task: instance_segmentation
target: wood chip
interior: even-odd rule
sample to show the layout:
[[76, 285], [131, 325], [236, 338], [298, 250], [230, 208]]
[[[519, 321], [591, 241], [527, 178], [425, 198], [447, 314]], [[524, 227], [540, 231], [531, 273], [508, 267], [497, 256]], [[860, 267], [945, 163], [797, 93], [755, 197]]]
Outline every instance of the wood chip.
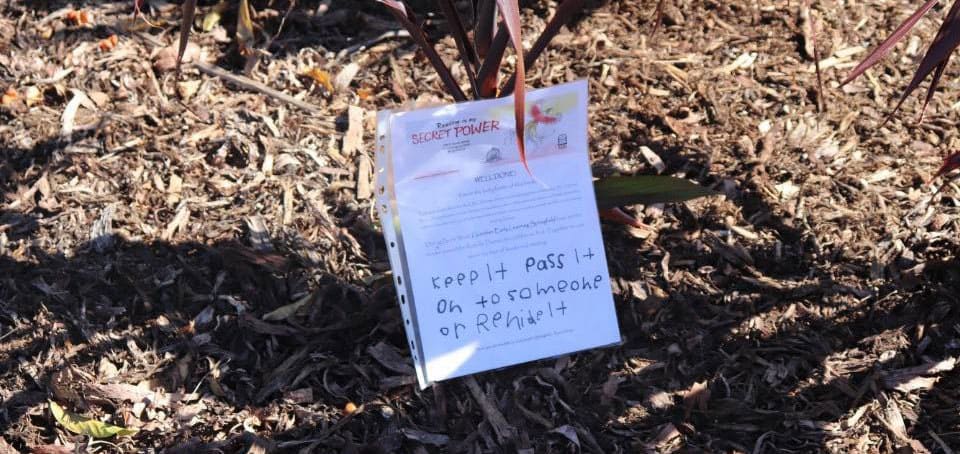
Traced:
[[342, 150], [343, 156], [352, 156], [356, 153], [362, 150], [363, 142], [363, 126], [364, 110], [357, 106], [349, 106], [348, 111], [348, 127], [343, 140]]
[[949, 371], [954, 369], [957, 362], [957, 358], [948, 358], [935, 363], [929, 363], [924, 365], [890, 371], [886, 373], [882, 381], [884, 386], [888, 389], [894, 389], [903, 392], [910, 392], [916, 390], [931, 390], [938, 380], [938, 378], [929, 376]]
[[361, 154], [358, 160], [357, 169], [357, 185], [356, 187], [357, 199], [363, 201], [370, 199], [372, 195], [372, 182], [373, 164], [371, 160], [367, 155]]
[[640, 146], [640, 151], [646, 161], [652, 166], [656, 169], [658, 174], [663, 172], [666, 170], [666, 166], [663, 161], [653, 150], [646, 146]]
[[176, 214], [167, 226], [160, 238], [166, 241], [168, 241], [173, 238], [176, 233], [184, 229], [189, 221], [190, 215], [190, 210], [185, 202], [181, 202]]
[[360, 66], [356, 63], [349, 63], [348, 65], [344, 66], [334, 79], [334, 86], [337, 91], [340, 92], [347, 90], [358, 72], [359, 72]]
[[97, 109], [95, 104], [87, 96], [83, 91], [76, 89], [71, 90], [73, 96], [66, 106], [61, 117], [61, 137], [68, 137], [74, 132], [75, 126], [75, 119], [79, 109], [82, 106], [94, 111]]

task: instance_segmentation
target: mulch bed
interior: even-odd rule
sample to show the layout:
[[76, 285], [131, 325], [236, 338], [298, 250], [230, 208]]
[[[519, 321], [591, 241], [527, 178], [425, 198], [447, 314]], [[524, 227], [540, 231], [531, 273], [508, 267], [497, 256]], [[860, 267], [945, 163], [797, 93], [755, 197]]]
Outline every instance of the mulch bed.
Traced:
[[[261, 31], [256, 46], [267, 50], [245, 79], [226, 80], [208, 68], [240, 76], [245, 62], [233, 40], [236, 9], [225, 11], [220, 27], [194, 34], [180, 78], [172, 68], [180, 14], [174, 4], [153, 9], [154, 27], [131, 22], [131, 1], [85, 3], [92, 24], [80, 27], [67, 21], [68, 4], [57, 1], [0, 1], [0, 92], [12, 87], [19, 96], [0, 111], [0, 452], [107, 452], [486, 452], [947, 452], [960, 447], [960, 344], [959, 187], [926, 185], [946, 151], [958, 148], [957, 71], [951, 67], [922, 124], [915, 121], [922, 100], [912, 98], [891, 122], [880, 127], [916, 59], [934, 35], [938, 21], [929, 19], [877, 69], [841, 90], [837, 83], [873, 43], [908, 15], [913, 1], [816, 2], [809, 11], [798, 1], [668, 1], [663, 28], [650, 37], [655, 0], [597, 2], [572, 28], [564, 30], [530, 74], [531, 87], [589, 77], [592, 97], [590, 134], [596, 176], [657, 173], [651, 153], [663, 159], [667, 174], [686, 176], [726, 195], [677, 205], [628, 208], [650, 229], [603, 225], [624, 344], [446, 382], [422, 393], [416, 388], [370, 191], [374, 112], [415, 100], [444, 99], [438, 78], [408, 39], [391, 37], [396, 23], [374, 2], [254, 2]], [[48, 399], [80, 414], [139, 430], [136, 435], [97, 441], [65, 431], [49, 414]], [[820, 94], [806, 42], [808, 16], [816, 19], [825, 90]], [[524, 1], [527, 40], [542, 28], [555, 2]], [[453, 62], [456, 45], [437, 25], [438, 49]], [[313, 68], [331, 76], [330, 87], [303, 74]], [[112, 50], [99, 46], [112, 33], [119, 37]], [[202, 2], [200, 19], [213, 5]]]

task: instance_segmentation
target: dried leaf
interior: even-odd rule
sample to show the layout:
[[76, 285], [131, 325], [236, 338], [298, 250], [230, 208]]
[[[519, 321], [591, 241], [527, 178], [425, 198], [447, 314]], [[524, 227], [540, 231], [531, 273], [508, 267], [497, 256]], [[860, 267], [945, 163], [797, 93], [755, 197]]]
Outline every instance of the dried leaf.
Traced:
[[626, 380], [622, 376], [616, 375], [610, 375], [602, 388], [601, 404], [605, 406], [611, 405], [614, 398], [621, 383]]
[[436, 434], [410, 428], [402, 428], [400, 431], [407, 439], [415, 441], [422, 444], [426, 444], [441, 447], [446, 446], [450, 441], [450, 437], [443, 434]]
[[685, 418], [689, 418], [691, 413], [694, 408], [701, 412], [705, 412], [707, 409], [707, 405], [711, 394], [707, 385], [708, 383], [706, 380], [694, 383], [684, 394], [683, 400], [685, 409]]
[[205, 15], [202, 24], [202, 30], [205, 32], [209, 32], [218, 25], [222, 17], [222, 15], [226, 10], [228, 5], [225, 0], [220, 0], [214, 8]]
[[577, 446], [578, 450], [580, 449], [580, 441], [575, 428], [569, 425], [563, 425], [552, 430], [549, 432], [559, 434], [565, 437], [572, 442]]
[[123, 436], [136, 434], [139, 430], [132, 428], [125, 428], [108, 424], [100, 421], [64, 411], [58, 404], [51, 400], [49, 406], [51, 413], [59, 424], [73, 433], [90, 436], [94, 438], [108, 438], [116, 435]]
[[266, 321], [278, 321], [285, 320], [293, 316], [302, 308], [306, 306], [314, 300], [315, 294], [311, 293], [303, 297], [295, 302], [281, 307], [264, 315], [262, 319]]
[[66, 20], [75, 26], [79, 26], [81, 27], [91, 25], [91, 17], [89, 11], [85, 10], [71, 10], [66, 15]]
[[368, 347], [367, 351], [376, 361], [389, 370], [406, 375], [412, 375], [415, 373], [408, 359], [401, 357], [393, 347], [383, 342], [379, 342], [378, 344]]
[[182, 62], [197, 62], [200, 58], [200, 47], [192, 43], [188, 43], [181, 52], [175, 46], [168, 46], [160, 50], [154, 57], [154, 68], [162, 72], [177, 69]]
[[12, 104], [17, 101], [18, 97], [16, 90], [12, 88], [8, 88], [0, 98], [0, 105], [8, 106]]
[[319, 85], [323, 87], [329, 93], [334, 93], [334, 86], [332, 82], [332, 76], [326, 71], [319, 68], [312, 68], [307, 71], [304, 74], [312, 79]]
[[116, 34], [113, 34], [108, 37], [103, 39], [98, 42], [98, 46], [99, 50], [104, 52], [112, 50], [116, 46], [118, 42], [118, 38]]

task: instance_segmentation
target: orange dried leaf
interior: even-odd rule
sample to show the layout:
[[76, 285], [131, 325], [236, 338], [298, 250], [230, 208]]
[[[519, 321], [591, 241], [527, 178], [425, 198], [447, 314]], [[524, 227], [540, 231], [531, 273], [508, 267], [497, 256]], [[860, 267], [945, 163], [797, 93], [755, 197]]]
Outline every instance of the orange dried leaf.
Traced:
[[98, 46], [100, 50], [105, 52], [112, 50], [116, 46], [118, 42], [118, 38], [116, 34], [113, 34], [108, 37], [103, 39], [99, 41]]
[[326, 71], [319, 68], [312, 68], [304, 74], [314, 80], [318, 84], [323, 86], [328, 93], [333, 93], [334, 89], [332, 82], [332, 76]]
[[358, 408], [357, 405], [352, 402], [348, 402], [344, 407], [343, 411], [343, 415], [346, 416], [350, 415], [356, 412]]
[[76, 26], [85, 26], [91, 24], [91, 18], [89, 12], [85, 10], [73, 10], [68, 12], [66, 16], [67, 21]]
[[0, 105], [8, 106], [14, 103], [18, 98], [17, 92], [12, 88], [8, 88], [5, 92], [0, 98]]

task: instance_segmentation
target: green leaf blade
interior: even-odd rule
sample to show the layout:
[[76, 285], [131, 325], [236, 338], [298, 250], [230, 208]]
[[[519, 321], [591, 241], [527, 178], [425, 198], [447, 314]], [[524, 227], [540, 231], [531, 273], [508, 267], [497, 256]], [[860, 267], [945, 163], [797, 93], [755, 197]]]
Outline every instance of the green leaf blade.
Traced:
[[682, 202], [706, 196], [719, 195], [714, 191], [684, 179], [673, 177], [648, 175], [646, 176], [614, 177], [596, 181], [594, 185], [598, 206], [601, 210], [621, 206], [638, 204], [673, 203]]

